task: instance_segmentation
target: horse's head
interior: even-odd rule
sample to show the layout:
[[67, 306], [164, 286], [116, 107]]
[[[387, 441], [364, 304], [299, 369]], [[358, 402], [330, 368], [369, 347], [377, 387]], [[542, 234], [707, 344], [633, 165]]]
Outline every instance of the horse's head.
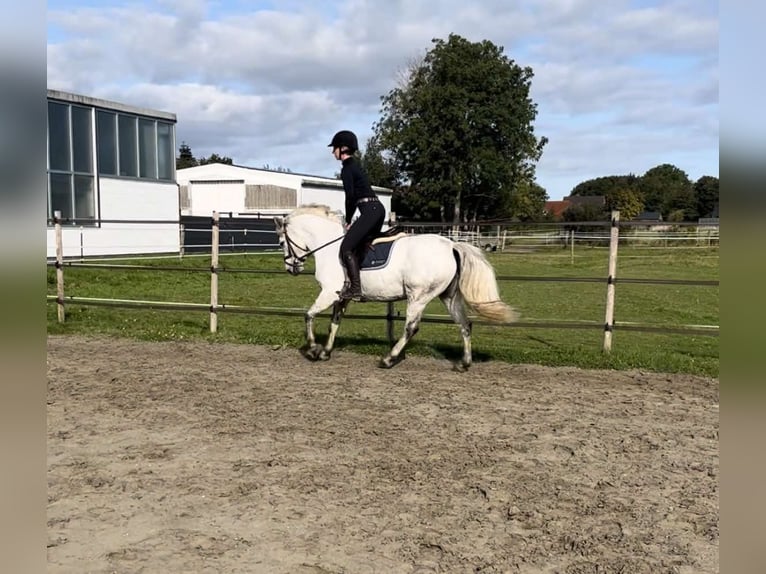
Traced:
[[292, 237], [288, 235], [286, 218], [280, 217], [274, 217], [275, 227], [280, 248], [283, 250], [283, 257], [285, 265], [285, 269], [291, 274], [296, 275], [303, 271], [306, 257], [309, 249], [296, 242], [296, 237]]

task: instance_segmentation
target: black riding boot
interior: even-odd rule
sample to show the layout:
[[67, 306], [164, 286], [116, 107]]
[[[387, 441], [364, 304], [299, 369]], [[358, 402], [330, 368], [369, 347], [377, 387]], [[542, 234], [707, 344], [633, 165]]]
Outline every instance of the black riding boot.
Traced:
[[344, 285], [343, 289], [340, 294], [340, 298], [346, 300], [359, 300], [362, 296], [360, 280], [360, 272], [359, 261], [357, 257], [354, 253], [349, 253], [344, 259], [344, 263], [348, 276], [348, 280]]

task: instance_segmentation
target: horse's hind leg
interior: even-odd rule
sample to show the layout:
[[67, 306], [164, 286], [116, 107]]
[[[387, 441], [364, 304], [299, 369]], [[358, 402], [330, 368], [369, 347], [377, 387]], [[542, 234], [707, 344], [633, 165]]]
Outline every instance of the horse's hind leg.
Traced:
[[384, 368], [391, 368], [402, 359], [402, 351], [406, 345], [419, 330], [419, 324], [424, 310], [427, 303], [432, 298], [430, 297], [415, 301], [409, 300], [406, 312], [405, 326], [403, 334], [395, 344], [387, 355], [381, 359], [380, 366]]
[[453, 319], [460, 327], [461, 333], [463, 340], [463, 354], [460, 365], [456, 365], [456, 370], [466, 370], [472, 365], [472, 349], [471, 342], [472, 324], [467, 316], [464, 301], [460, 292], [456, 290], [452, 293], [446, 293], [441, 295], [441, 299]]

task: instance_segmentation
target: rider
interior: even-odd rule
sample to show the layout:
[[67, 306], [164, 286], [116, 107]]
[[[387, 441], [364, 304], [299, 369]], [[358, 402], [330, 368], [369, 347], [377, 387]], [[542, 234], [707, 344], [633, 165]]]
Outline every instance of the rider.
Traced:
[[[346, 233], [340, 247], [341, 261], [346, 269], [348, 280], [340, 294], [340, 298], [345, 300], [361, 298], [360, 269], [360, 262], [366, 239], [379, 233], [384, 223], [385, 209], [370, 185], [368, 178], [354, 155], [359, 150], [357, 136], [349, 130], [343, 130], [336, 133], [328, 147], [332, 148], [333, 157], [342, 162], [341, 177], [345, 192], [345, 211]], [[361, 215], [352, 224], [351, 221], [357, 207]]]

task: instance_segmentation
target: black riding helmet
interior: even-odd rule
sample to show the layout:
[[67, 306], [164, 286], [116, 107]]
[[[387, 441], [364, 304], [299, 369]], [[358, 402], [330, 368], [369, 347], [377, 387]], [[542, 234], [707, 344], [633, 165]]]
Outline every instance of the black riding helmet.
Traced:
[[349, 152], [352, 154], [359, 150], [357, 137], [352, 131], [346, 130], [341, 130], [334, 135], [328, 147], [337, 148], [348, 148]]

